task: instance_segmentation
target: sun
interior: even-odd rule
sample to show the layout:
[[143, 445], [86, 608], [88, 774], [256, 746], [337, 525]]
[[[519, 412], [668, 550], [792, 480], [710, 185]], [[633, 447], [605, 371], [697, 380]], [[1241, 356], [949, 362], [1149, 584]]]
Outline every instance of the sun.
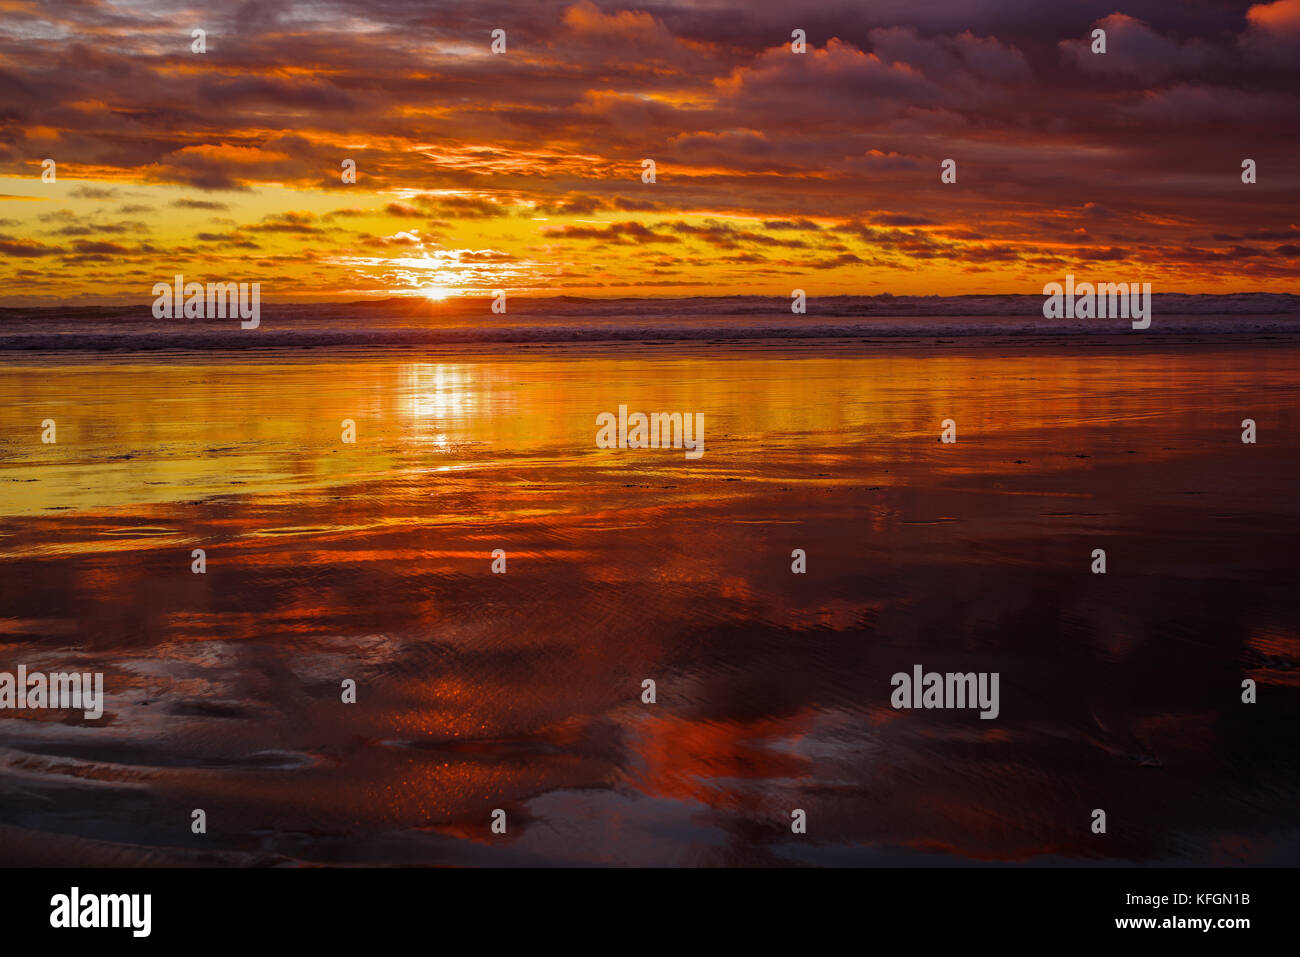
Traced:
[[438, 286], [429, 286], [421, 289], [420, 291], [423, 296], [432, 301], [441, 301], [453, 295], [454, 291], [446, 287]]

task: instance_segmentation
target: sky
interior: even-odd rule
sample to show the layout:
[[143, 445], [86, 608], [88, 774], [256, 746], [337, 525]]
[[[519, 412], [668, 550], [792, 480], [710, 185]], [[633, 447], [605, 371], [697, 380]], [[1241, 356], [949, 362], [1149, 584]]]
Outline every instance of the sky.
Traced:
[[[318, 2], [179, 3], [90, 0], [0, 0], [0, 305], [146, 303], [160, 280], [260, 282], [263, 302], [507, 294], [594, 296], [780, 295], [1041, 293], [1043, 283], [1063, 278], [1151, 282], [1155, 292], [1293, 291], [1300, 248], [1300, 0], [1254, 3], [1214, 0], [793, 2], [789, 0]], [[1255, 160], [1257, 182], [1242, 183], [1242, 161]], [[1106, 31], [1106, 53], [1092, 53], [1094, 29]], [[940, 181], [944, 160], [955, 160], [955, 182]], [[505, 30], [505, 52], [492, 52], [494, 30]], [[342, 181], [346, 159], [356, 162], [355, 184]], [[793, 31], [806, 34], [806, 53], [792, 50]], [[53, 183], [41, 179], [45, 159], [55, 160]], [[205, 52], [194, 52], [193, 30], [203, 29]], [[654, 183], [642, 179], [645, 159], [654, 160]]]

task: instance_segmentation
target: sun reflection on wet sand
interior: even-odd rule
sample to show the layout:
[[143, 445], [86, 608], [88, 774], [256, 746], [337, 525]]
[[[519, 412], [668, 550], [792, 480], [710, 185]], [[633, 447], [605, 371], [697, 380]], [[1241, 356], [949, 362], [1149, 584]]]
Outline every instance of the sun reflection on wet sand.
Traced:
[[[1297, 756], [1278, 742], [1296, 731], [1296, 449], [1274, 440], [1243, 448], [1237, 423], [1248, 414], [1274, 437], [1294, 430], [1297, 405], [1291, 349], [1183, 349], [1171, 353], [904, 351], [876, 354], [834, 349], [487, 354], [468, 359], [179, 360], [174, 364], [9, 364], [0, 374], [0, 557], [5, 563], [0, 625], [7, 663], [104, 670], [110, 700], [100, 723], [51, 712], [0, 717], [1, 822], [10, 861], [51, 853], [71, 863], [302, 861], [424, 863], [901, 863], [934, 860], [1122, 859], [1203, 863], [1294, 860]], [[916, 663], [1003, 674], [1002, 717], [891, 710], [889, 674]], [[596, 449], [595, 415], [619, 406], [704, 413], [707, 454]], [[1102, 798], [1114, 814], [1156, 823], [1097, 845], [1080, 822]], [[198, 806], [221, 807], [221, 826], [201, 840], [176, 823]], [[1233, 691], [1245, 675], [1276, 691], [1244, 716]], [[1087, 574], [1094, 546], [1112, 555], [1110, 575]], [[488, 813], [508, 809], [510, 834], [490, 835]], [[808, 836], [790, 834], [790, 809], [808, 810]], [[958, 446], [936, 441], [945, 417], [958, 420]], [[38, 423], [57, 419], [59, 444], [40, 445]], [[808, 574], [790, 574], [791, 549], [808, 551]], [[658, 681], [658, 704], [639, 702], [644, 677]], [[490, 574], [491, 550], [508, 552], [508, 574]], [[358, 704], [341, 705], [338, 686], [357, 680]], [[193, 548], [206, 550], [207, 574], [190, 574]], [[340, 442], [341, 420], [356, 422], [356, 445]]]

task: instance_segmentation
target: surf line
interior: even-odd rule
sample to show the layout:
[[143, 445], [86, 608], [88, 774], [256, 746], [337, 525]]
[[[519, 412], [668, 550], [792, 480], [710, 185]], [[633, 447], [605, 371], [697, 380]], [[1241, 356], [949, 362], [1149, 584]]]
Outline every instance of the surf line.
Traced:
[[1151, 321], [1151, 283], [1100, 283], [1095, 286], [1087, 281], [1076, 284], [1073, 274], [1067, 274], [1064, 288], [1059, 282], [1047, 282], [1043, 288], [1044, 302], [1042, 311], [1044, 318], [1052, 319], [1067, 318], [1132, 318], [1132, 329], [1147, 329]]

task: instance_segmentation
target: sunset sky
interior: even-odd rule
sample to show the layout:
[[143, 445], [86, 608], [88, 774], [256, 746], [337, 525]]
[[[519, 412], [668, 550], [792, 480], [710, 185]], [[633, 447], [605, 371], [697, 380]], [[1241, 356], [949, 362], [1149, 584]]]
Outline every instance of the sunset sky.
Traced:
[[[1033, 293], [1067, 272], [1107, 281], [1151, 281], [1156, 292], [1292, 291], [1300, 245], [1300, 0], [1088, 3], [1028, 0], [833, 2], [702, 0], [501, 3], [494, 0], [228, 3], [0, 0], [0, 305], [151, 302], [151, 285], [183, 272], [188, 280], [261, 281], [263, 301], [461, 295], [675, 296], [756, 293]], [[1258, 162], [1258, 184], [1241, 183], [1242, 159]], [[1106, 29], [1108, 53], [1090, 53], [1090, 33]], [[939, 182], [944, 158], [957, 160], [957, 183]], [[343, 159], [356, 160], [357, 184], [340, 181]], [[191, 30], [206, 30], [206, 53], [191, 53]], [[43, 159], [57, 161], [57, 183], [41, 182]], [[506, 30], [506, 53], [490, 52], [492, 30]], [[792, 30], [806, 30], [807, 53], [791, 52]], [[642, 183], [642, 159], [656, 161], [657, 183]]]

